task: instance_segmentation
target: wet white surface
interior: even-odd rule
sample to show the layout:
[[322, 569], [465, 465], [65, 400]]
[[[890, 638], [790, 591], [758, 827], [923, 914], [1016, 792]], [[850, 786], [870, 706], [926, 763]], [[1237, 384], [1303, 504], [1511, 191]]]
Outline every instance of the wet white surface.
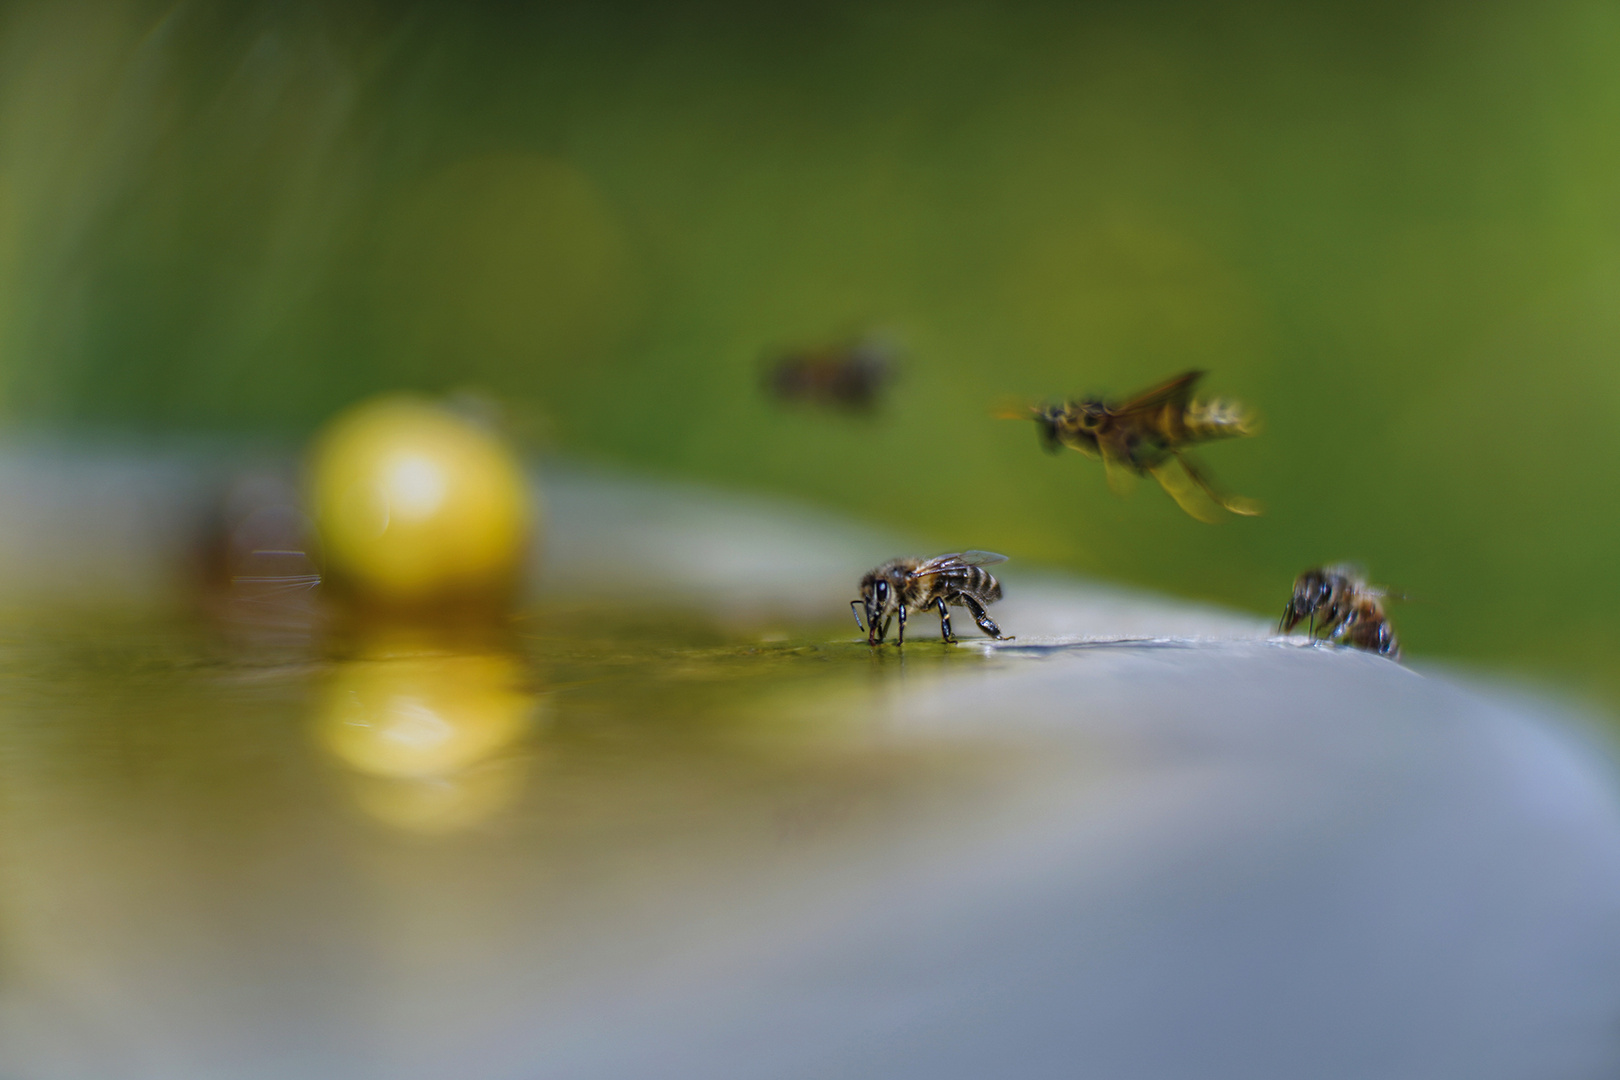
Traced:
[[[0, 694], [8, 778], [0, 850], [16, 873], [1, 889], [0, 1078], [581, 1078], [1061, 1077], [1594, 1079], [1620, 1075], [1620, 805], [1611, 755], [1593, 727], [1534, 696], [1494, 694], [1364, 654], [1267, 640], [1264, 620], [1030, 574], [1010, 565], [999, 621], [1020, 637], [1006, 647], [967, 642], [951, 663], [836, 653], [851, 677], [787, 689], [719, 741], [657, 743], [652, 728], [624, 727], [586, 753], [537, 735], [526, 795], [502, 822], [453, 838], [404, 837], [332, 819], [334, 795], [282, 718], [302, 708], [302, 683], [227, 683], [199, 668], [217, 721], [196, 728], [254, 797], [249, 825], [209, 826], [229, 795], [196, 793], [165, 769], [91, 787], [64, 779], [85, 751], [54, 731], [50, 687]], [[542, 593], [568, 601], [643, 589], [726, 616], [842, 617], [854, 575], [897, 552], [885, 536], [757, 500], [564, 469], [544, 478], [551, 526]], [[142, 491], [187, 508], [186, 475], [111, 486], [154, 521]], [[47, 521], [79, 520], [88, 511], [56, 484], [16, 485], [9, 492], [51, 490]], [[152, 567], [177, 532], [171, 524], [107, 534], [145, 537]], [[156, 723], [130, 698], [127, 724]]]

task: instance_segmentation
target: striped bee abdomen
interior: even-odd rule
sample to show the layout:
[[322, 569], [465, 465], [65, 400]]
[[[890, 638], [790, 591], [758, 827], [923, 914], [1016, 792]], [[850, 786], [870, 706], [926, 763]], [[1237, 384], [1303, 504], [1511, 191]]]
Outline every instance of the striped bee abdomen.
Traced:
[[968, 594], [985, 602], [999, 600], [1002, 595], [1001, 586], [995, 577], [983, 568], [976, 566], [964, 566], [952, 572], [948, 578], [950, 588], [954, 591]]
[[1195, 401], [1189, 404], [1184, 415], [1184, 423], [1188, 433], [1194, 440], [1207, 440], [1248, 435], [1254, 431], [1255, 418], [1253, 413], [1237, 402], [1218, 399], [1205, 401]]

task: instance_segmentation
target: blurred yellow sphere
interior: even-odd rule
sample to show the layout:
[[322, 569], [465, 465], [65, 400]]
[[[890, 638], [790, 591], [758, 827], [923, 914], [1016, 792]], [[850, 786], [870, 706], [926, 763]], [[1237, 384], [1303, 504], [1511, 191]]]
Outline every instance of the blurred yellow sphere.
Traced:
[[503, 594], [519, 579], [536, 513], [524, 474], [511, 452], [487, 430], [431, 403], [404, 395], [369, 401], [337, 417], [316, 440], [310, 471], [312, 510], [321, 541], [326, 570], [335, 583], [370, 601], [405, 606], [486, 598]]

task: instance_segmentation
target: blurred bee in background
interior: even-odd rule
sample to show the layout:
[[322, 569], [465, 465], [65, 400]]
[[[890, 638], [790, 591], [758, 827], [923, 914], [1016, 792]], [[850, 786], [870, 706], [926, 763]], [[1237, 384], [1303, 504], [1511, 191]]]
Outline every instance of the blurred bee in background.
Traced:
[[1028, 413], [1002, 412], [1003, 418], [1033, 418], [1044, 449], [1055, 454], [1065, 446], [1103, 461], [1110, 487], [1118, 494], [1127, 494], [1141, 475], [1152, 475], [1185, 512], [1198, 520], [1214, 523], [1223, 519], [1222, 510], [1249, 517], [1263, 512], [1256, 501], [1219, 492], [1202, 466], [1188, 453], [1190, 447], [1201, 443], [1254, 434], [1257, 426], [1254, 415], [1237, 403], [1220, 400], [1196, 400], [1191, 396], [1204, 371], [1188, 372], [1117, 405], [1095, 398], [1031, 407]]
[[1302, 622], [1308, 622], [1310, 636], [1332, 640], [1396, 659], [1401, 655], [1398, 641], [1381, 603], [1389, 595], [1384, 589], [1369, 585], [1358, 568], [1346, 564], [1308, 570], [1296, 578], [1292, 596], [1285, 608], [1279, 627], [1280, 632], [1286, 633]]
[[205, 603], [238, 622], [289, 629], [301, 627], [316, 616], [315, 593], [323, 579], [315, 557], [313, 527], [303, 511], [301, 495], [292, 477], [283, 471], [267, 468], [234, 476], [214, 500], [200, 530], [196, 566], [200, 569]]
[[861, 597], [850, 602], [858, 626], [867, 633], [869, 646], [884, 641], [892, 618], [898, 617], [898, 644], [903, 644], [908, 611], [920, 612], [934, 606], [940, 615], [943, 641], [955, 641], [947, 606], [967, 607], [983, 633], [997, 640], [1009, 640], [985, 611], [987, 606], [1003, 597], [999, 581], [982, 567], [1006, 561], [1006, 556], [982, 551], [969, 551], [936, 556], [928, 559], [897, 558], [865, 574], [860, 584]]
[[875, 407], [895, 373], [894, 349], [871, 338], [863, 338], [841, 345], [794, 352], [780, 357], [770, 366], [765, 382], [767, 391], [780, 401], [865, 413]]

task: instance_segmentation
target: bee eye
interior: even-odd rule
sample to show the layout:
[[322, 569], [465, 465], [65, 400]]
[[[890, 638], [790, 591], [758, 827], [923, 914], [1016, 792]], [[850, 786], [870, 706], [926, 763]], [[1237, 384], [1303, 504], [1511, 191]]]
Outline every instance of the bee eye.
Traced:
[[879, 582], [876, 587], [876, 591], [877, 595], [880, 600], [886, 599], [888, 592], [888, 586], [886, 582]]

